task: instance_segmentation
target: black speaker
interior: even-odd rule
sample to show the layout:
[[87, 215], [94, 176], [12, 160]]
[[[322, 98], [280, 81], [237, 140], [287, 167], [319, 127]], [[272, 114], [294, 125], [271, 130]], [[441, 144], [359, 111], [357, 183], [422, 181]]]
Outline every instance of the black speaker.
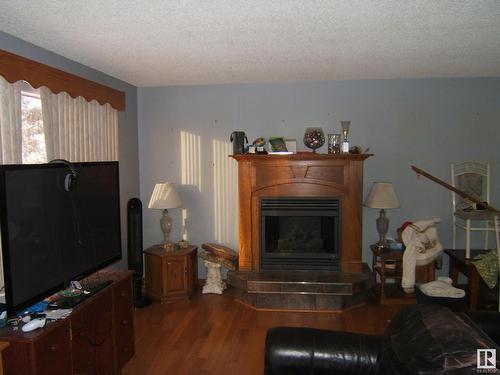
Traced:
[[127, 230], [128, 260], [128, 268], [134, 271], [133, 282], [134, 280], [134, 306], [138, 308], [146, 307], [151, 304], [151, 300], [142, 294], [143, 262], [143, 242], [142, 219], [142, 204], [139, 198], [133, 198], [128, 201], [127, 208]]

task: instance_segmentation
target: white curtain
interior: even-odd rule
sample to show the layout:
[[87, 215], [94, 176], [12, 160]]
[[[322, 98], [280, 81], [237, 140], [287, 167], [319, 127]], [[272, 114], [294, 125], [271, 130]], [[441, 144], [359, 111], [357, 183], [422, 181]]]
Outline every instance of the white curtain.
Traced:
[[0, 160], [0, 164], [18, 164], [22, 163], [22, 125], [21, 102], [21, 89], [20, 82], [11, 84], [0, 75]]
[[[0, 75], [0, 164], [18, 164], [22, 163], [22, 126], [21, 103], [21, 90], [20, 82], [11, 84]], [[0, 286], [4, 285], [2, 252], [0, 250]]]
[[102, 161], [118, 160], [118, 112], [108, 104], [101, 105], [95, 100], [88, 102], [82, 97], [74, 99], [64, 92], [53, 94], [47, 87], [41, 87], [40, 92], [47, 157], [48, 161], [60, 158], [75, 162]]

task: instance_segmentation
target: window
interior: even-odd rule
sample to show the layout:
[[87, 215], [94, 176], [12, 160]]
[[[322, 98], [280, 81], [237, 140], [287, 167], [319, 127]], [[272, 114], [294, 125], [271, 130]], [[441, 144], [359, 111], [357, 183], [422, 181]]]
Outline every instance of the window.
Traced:
[[64, 159], [75, 162], [85, 162], [118, 160], [118, 111], [108, 103], [102, 105], [95, 100], [89, 102], [83, 97], [72, 98], [68, 93], [64, 92], [54, 94], [47, 87], [43, 86], [36, 90], [25, 82], [19, 81], [12, 84], [0, 76], [0, 107], [2, 137], [0, 137], [0, 164], [43, 163], [53, 159]]
[[25, 83], [22, 88], [21, 95], [22, 125], [22, 162], [27, 164], [34, 163], [47, 163], [45, 140], [43, 125], [41, 99], [38, 90], [32, 88], [29, 84]]

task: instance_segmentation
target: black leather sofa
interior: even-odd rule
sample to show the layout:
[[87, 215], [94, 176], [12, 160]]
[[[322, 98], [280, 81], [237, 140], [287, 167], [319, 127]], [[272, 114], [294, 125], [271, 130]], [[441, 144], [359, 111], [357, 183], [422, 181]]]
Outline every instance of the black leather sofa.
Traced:
[[[384, 335], [379, 336], [305, 328], [278, 327], [268, 330], [265, 347], [265, 375], [309, 374], [348, 375], [354, 374], [372, 375], [412, 374], [439, 375], [477, 374], [477, 349], [499, 349], [500, 335], [500, 312], [474, 312], [458, 314], [444, 307], [435, 305], [414, 305], [401, 310], [391, 321]], [[500, 360], [496, 365], [500, 370]]]

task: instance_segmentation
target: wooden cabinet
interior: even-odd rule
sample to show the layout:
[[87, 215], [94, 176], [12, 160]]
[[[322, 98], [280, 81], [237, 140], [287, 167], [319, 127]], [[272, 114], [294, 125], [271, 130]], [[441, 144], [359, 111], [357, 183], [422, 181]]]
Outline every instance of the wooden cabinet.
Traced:
[[134, 335], [132, 289], [132, 271], [116, 271], [114, 272], [100, 272], [100, 278], [113, 280], [112, 284], [98, 292], [74, 308], [72, 314], [66, 319], [46, 324], [44, 328], [26, 333], [8, 328], [0, 329], [0, 340], [10, 344], [2, 354], [5, 374], [22, 375], [67, 374], [119, 374], [121, 369], [134, 353]]
[[155, 300], [166, 303], [182, 299], [190, 298], [196, 291], [197, 285], [197, 246], [190, 246], [186, 249], [182, 249], [171, 252], [167, 252], [164, 248], [159, 245], [155, 245], [145, 250], [145, 291], [148, 296]]
[[112, 324], [112, 305], [111, 290], [107, 289], [95, 296], [95, 300], [91, 304], [86, 304], [72, 314], [71, 319], [72, 346], [79, 349], [73, 351], [72, 361], [74, 373], [79, 374], [112, 374], [114, 370], [113, 359]]
[[3, 368], [2, 353], [5, 349], [9, 347], [10, 344], [9, 343], [4, 341], [0, 341], [0, 375], [3, 375], [4, 373]]
[[[71, 373], [71, 346], [69, 345], [70, 339], [70, 332], [68, 328], [68, 324], [64, 324], [60, 329], [55, 329], [45, 335], [34, 341], [34, 344], [29, 346], [31, 354], [36, 360], [31, 363], [32, 373], [37, 374], [66, 374]], [[10, 365], [6, 370], [5, 374], [11, 374]]]
[[9, 347], [2, 353], [4, 369], [4, 373], [10, 375], [26, 375], [31, 374], [35, 375], [50, 374], [72, 374], [72, 356], [70, 330], [70, 323], [68, 318], [62, 321], [49, 324], [43, 329], [25, 333], [20, 330], [14, 330], [7, 328], [0, 330], [1, 340], [9, 342]]
[[116, 373], [131, 359], [135, 352], [134, 347], [134, 333], [133, 310], [129, 307], [133, 305], [133, 298], [132, 283], [126, 283], [122, 282], [113, 289], [113, 314], [114, 318], [113, 333], [114, 340]]
[[188, 292], [192, 295], [196, 293], [198, 286], [198, 277], [197, 248], [187, 258], [187, 288]]

